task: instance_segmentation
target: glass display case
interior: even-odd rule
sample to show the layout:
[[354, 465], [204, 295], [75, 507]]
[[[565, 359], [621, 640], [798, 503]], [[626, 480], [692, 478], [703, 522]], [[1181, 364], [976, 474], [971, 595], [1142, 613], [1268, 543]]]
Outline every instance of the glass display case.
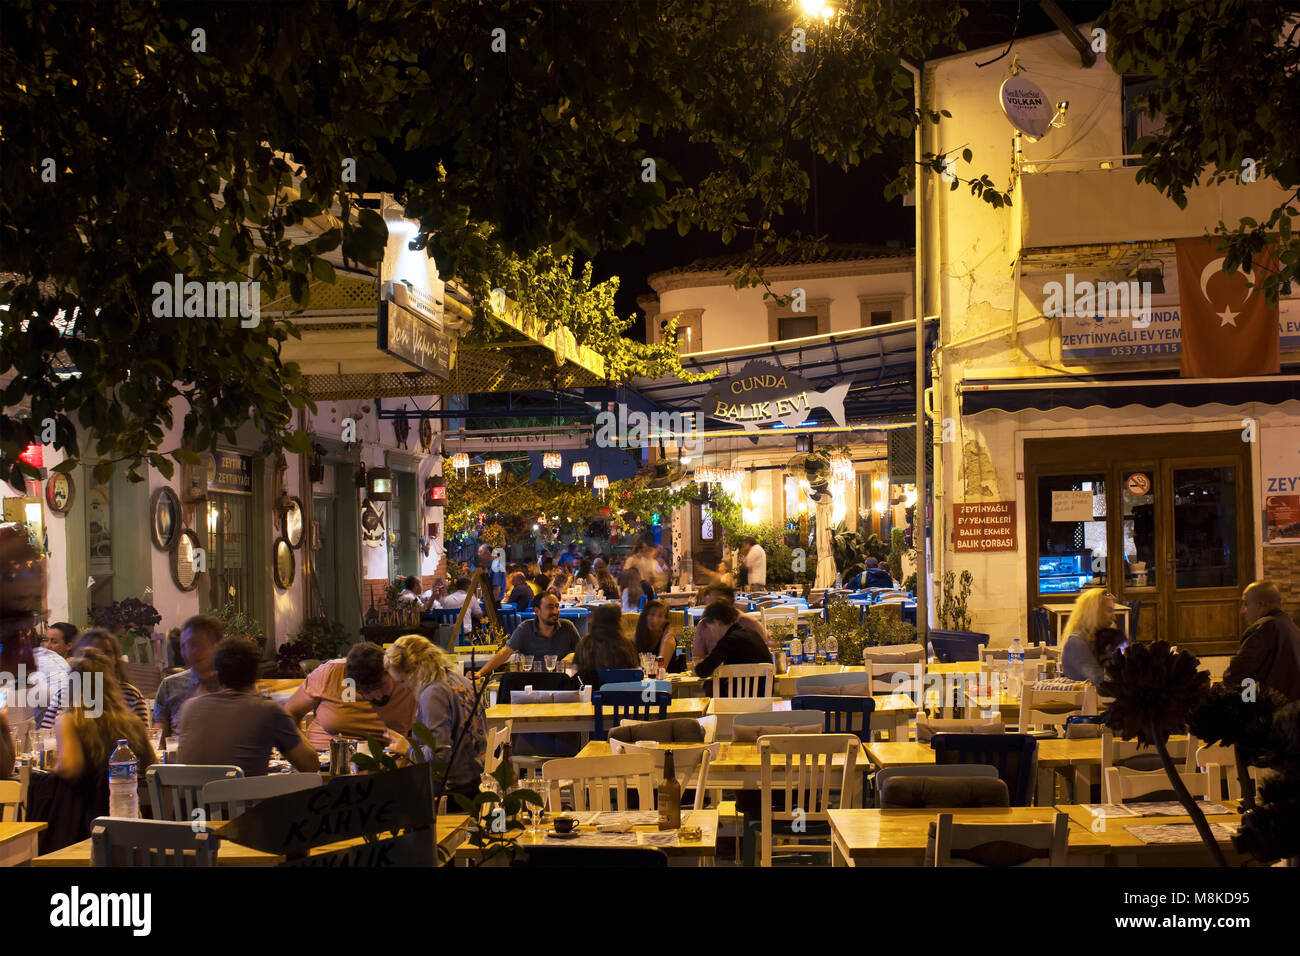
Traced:
[[1049, 556], [1039, 556], [1038, 565], [1039, 593], [1044, 594], [1075, 593], [1094, 580], [1091, 550], [1084, 550]]

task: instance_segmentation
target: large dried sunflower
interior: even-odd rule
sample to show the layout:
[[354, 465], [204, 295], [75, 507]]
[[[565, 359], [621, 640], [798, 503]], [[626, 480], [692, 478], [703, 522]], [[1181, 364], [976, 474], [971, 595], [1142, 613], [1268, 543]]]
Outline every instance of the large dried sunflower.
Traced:
[[1199, 659], [1185, 651], [1175, 652], [1169, 642], [1158, 641], [1148, 644], [1134, 644], [1107, 662], [1106, 676], [1099, 688], [1101, 696], [1114, 698], [1102, 713], [1103, 721], [1116, 735], [1125, 739], [1135, 739], [1147, 746], [1163, 745], [1170, 735], [1184, 732], [1191, 717], [1202, 709], [1209, 697], [1210, 682], [1209, 675], [1198, 670]]

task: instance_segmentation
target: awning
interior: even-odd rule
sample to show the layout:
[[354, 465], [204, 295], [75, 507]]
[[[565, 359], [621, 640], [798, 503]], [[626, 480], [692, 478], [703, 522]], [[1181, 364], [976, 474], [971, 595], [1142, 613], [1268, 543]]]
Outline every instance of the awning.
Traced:
[[[900, 415], [914, 416], [916, 404], [915, 377], [915, 322], [905, 321], [881, 326], [833, 333], [793, 340], [683, 355], [680, 362], [690, 372], [717, 371], [722, 379], [736, 375], [749, 361], [764, 360], [795, 372], [821, 389], [850, 380], [852, 384], [845, 401], [845, 415], [850, 422], [881, 421]], [[654, 379], [640, 378], [630, 381], [631, 389], [660, 409], [671, 412], [692, 412], [703, 408], [706, 395], [716, 382], [686, 383], [672, 376]], [[937, 331], [937, 319], [926, 323], [927, 354]], [[825, 411], [818, 409], [809, 416], [823, 424], [830, 420]], [[721, 427], [716, 421], [710, 427]]]
[[1083, 409], [1094, 407], [1119, 408], [1134, 405], [1156, 408], [1167, 405], [1194, 407], [1209, 405], [1276, 404], [1300, 398], [1300, 368], [1284, 367], [1284, 374], [1229, 380], [1179, 378], [1175, 370], [1168, 373], [1145, 373], [1139, 378], [1124, 373], [1070, 378], [1001, 379], [967, 380], [960, 385], [962, 414], [970, 415], [993, 410], [1015, 412], [1029, 409], [1047, 411], [1058, 408]]

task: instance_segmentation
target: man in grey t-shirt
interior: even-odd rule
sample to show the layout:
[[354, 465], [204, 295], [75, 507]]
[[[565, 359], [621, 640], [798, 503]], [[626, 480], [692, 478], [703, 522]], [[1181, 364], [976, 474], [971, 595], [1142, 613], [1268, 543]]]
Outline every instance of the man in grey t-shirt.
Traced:
[[521, 623], [498, 651], [478, 672], [478, 678], [485, 677], [508, 660], [516, 652], [537, 658], [553, 655], [562, 660], [570, 658], [576, 649], [579, 641], [578, 632], [571, 622], [560, 619], [559, 597], [549, 592], [544, 592], [535, 599], [536, 618]]
[[190, 698], [181, 709], [179, 719], [180, 736], [179, 759], [186, 764], [232, 764], [240, 767], [246, 776], [267, 775], [271, 751], [274, 747], [300, 772], [319, 772], [319, 757], [303, 738], [293, 718], [274, 701], [258, 696], [255, 691], [260, 655], [256, 646], [242, 639], [226, 638], [217, 645], [213, 660], [221, 689], [214, 693]]

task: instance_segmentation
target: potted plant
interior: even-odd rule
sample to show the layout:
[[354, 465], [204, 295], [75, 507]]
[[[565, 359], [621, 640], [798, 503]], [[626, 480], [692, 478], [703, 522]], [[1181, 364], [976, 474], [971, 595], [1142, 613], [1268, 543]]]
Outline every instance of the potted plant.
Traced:
[[266, 637], [265, 629], [256, 619], [245, 611], [240, 610], [233, 602], [227, 602], [215, 615], [222, 623], [224, 636], [242, 638], [257, 644], [261, 648], [265, 649]]
[[104, 606], [92, 608], [90, 614], [90, 622], [92, 626], [104, 628], [118, 636], [120, 645], [129, 653], [136, 645], [137, 638], [149, 639], [155, 626], [161, 621], [161, 615], [153, 606], [133, 597]]
[[[981, 646], [989, 643], [989, 634], [972, 631], [968, 605], [973, 579], [971, 572], [966, 570], [958, 577], [952, 570], [944, 574], [942, 593], [936, 603], [936, 613], [941, 627], [930, 630], [929, 635], [937, 654], [945, 660], [979, 660]], [[940, 645], [944, 646], [944, 652], [939, 652]]]

